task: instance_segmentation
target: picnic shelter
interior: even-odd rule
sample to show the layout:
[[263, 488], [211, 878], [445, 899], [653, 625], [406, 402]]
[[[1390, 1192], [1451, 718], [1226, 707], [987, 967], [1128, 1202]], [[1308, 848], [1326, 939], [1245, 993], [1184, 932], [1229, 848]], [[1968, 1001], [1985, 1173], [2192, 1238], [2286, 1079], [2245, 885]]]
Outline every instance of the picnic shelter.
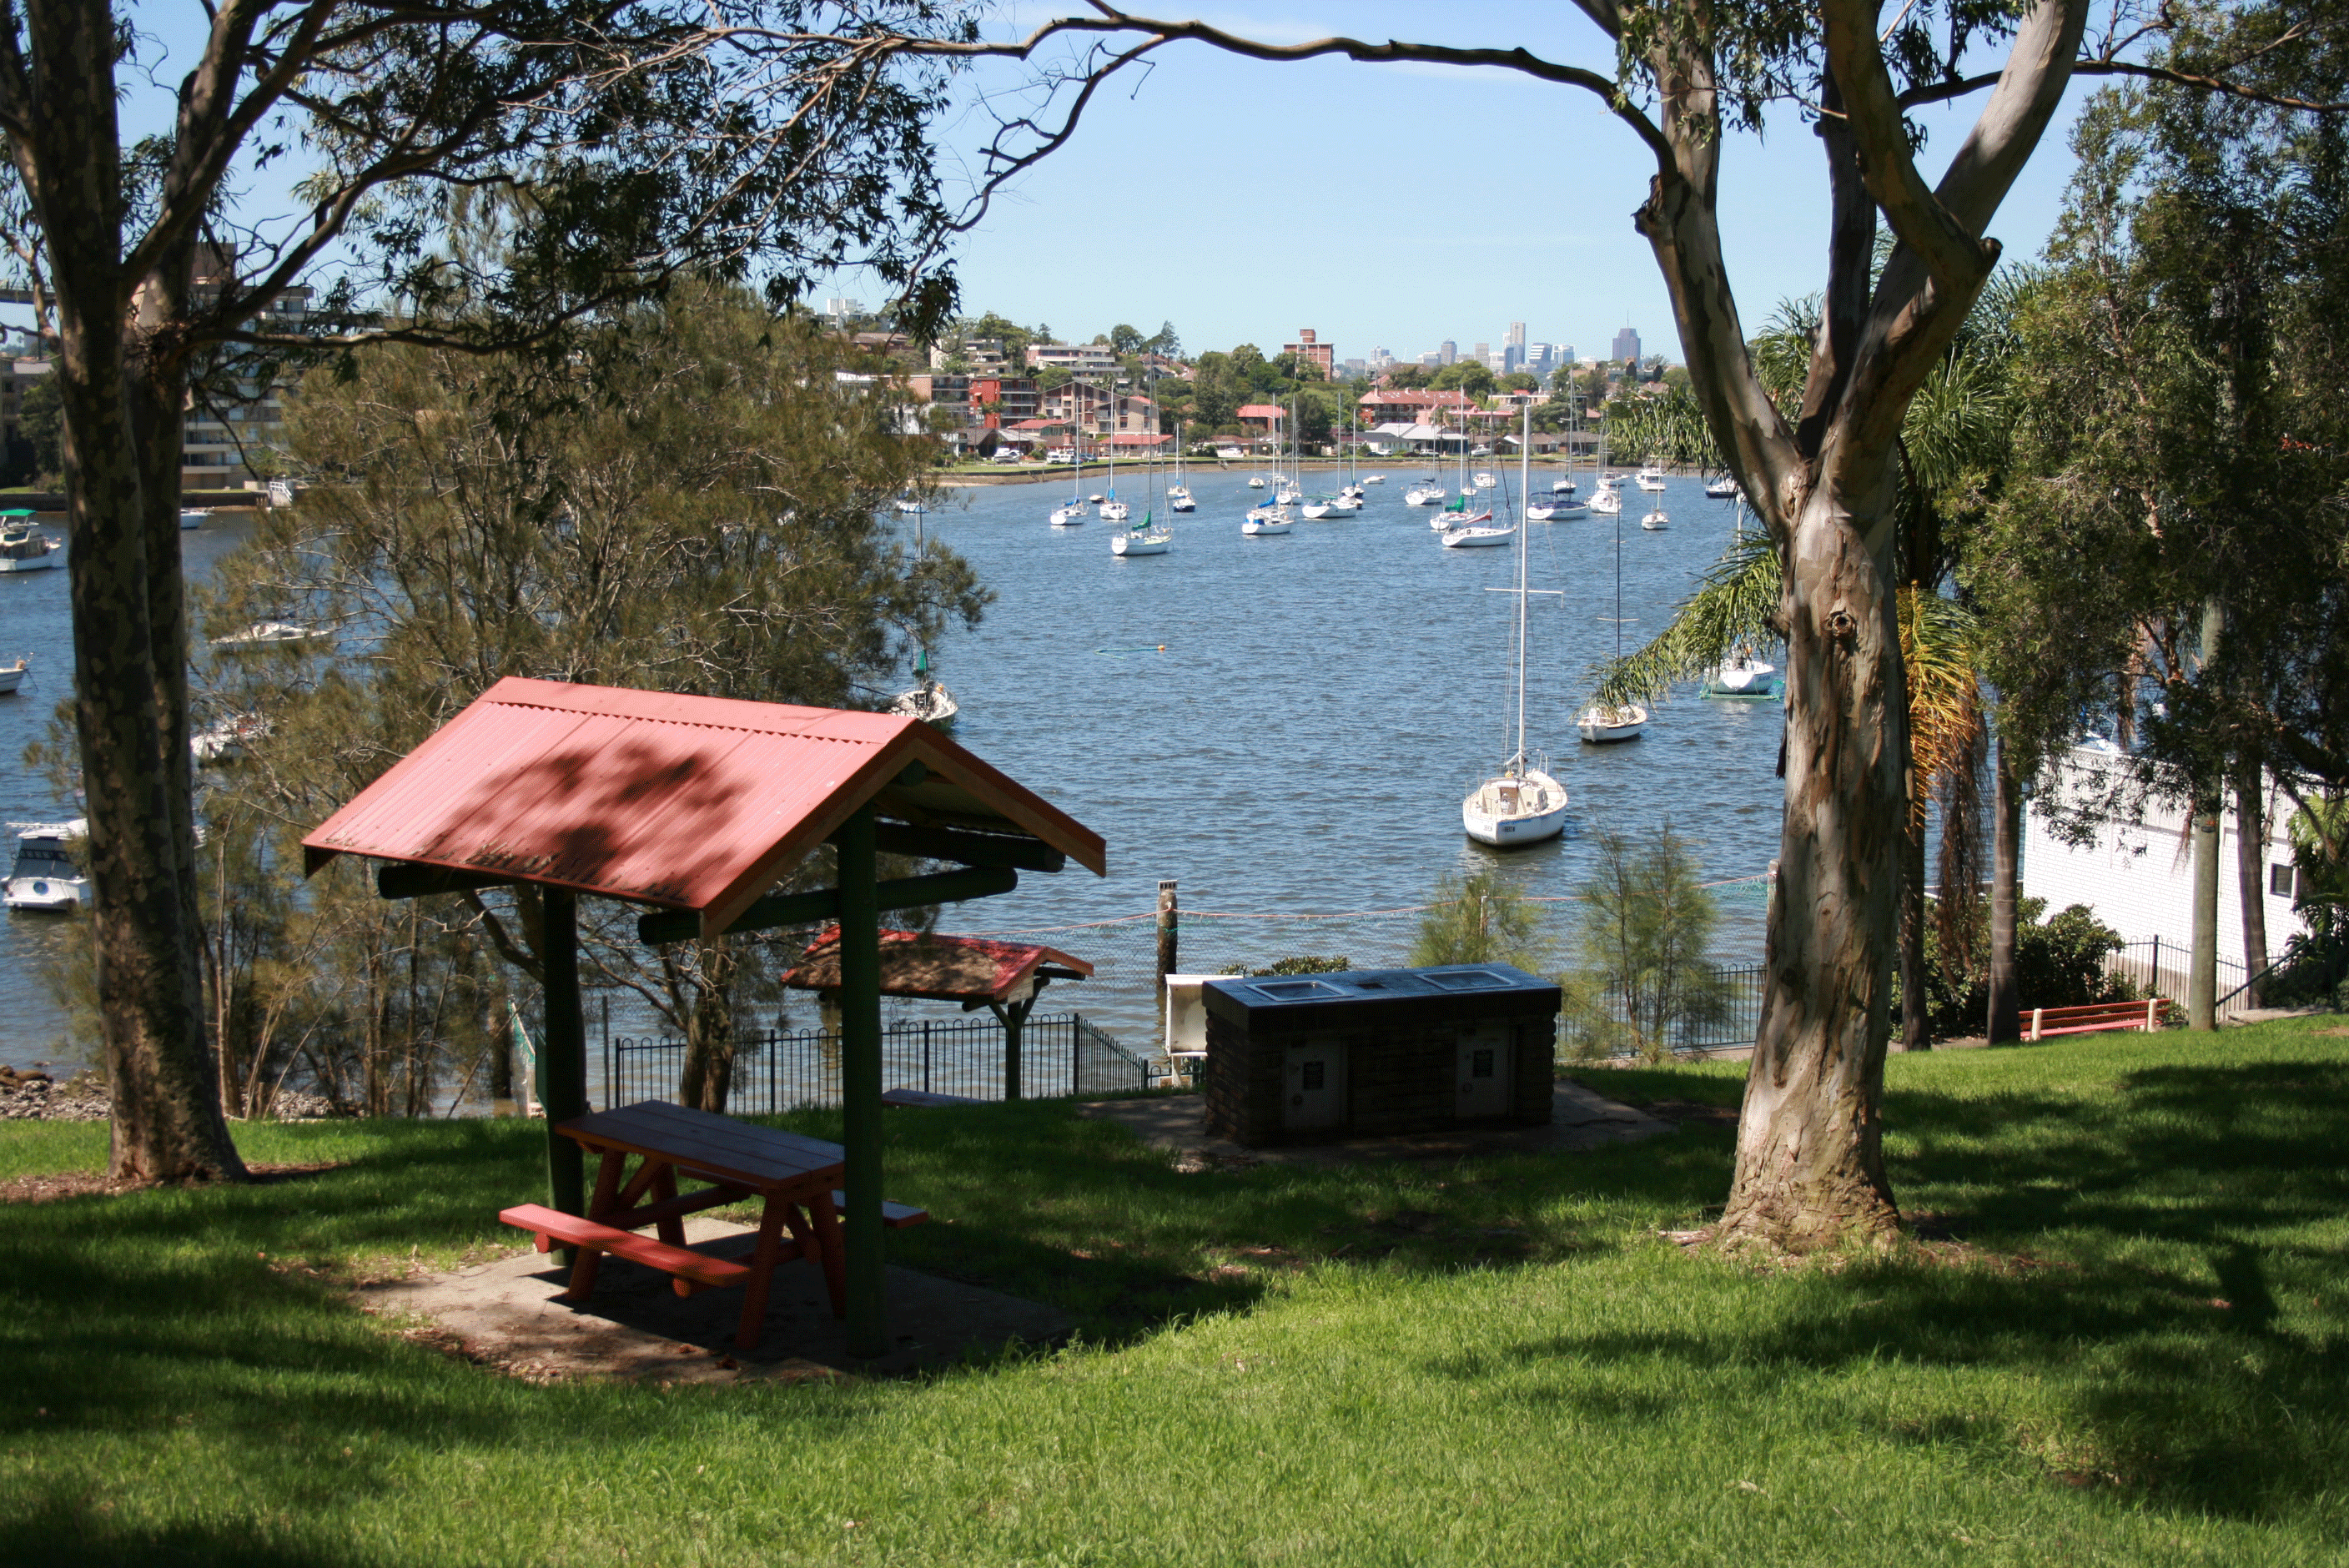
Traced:
[[[878, 1356], [888, 1345], [883, 1295], [881, 1113], [881, 913], [1011, 892], [1021, 871], [1057, 872], [1070, 861], [1105, 875], [1105, 842], [1097, 835], [920, 720], [887, 715], [509, 677], [499, 682], [304, 838], [306, 875], [341, 854], [375, 860], [378, 894], [394, 899], [503, 886], [533, 895], [540, 907], [550, 1207], [572, 1216], [585, 1213], [583, 1150], [560, 1128], [586, 1115], [586, 1043], [578, 972], [577, 900], [594, 895], [646, 906], [637, 933], [648, 944], [833, 922], [841, 1017], [846, 1311], [851, 1351]], [[781, 893], [776, 886], [824, 842], [835, 849], [834, 886]], [[880, 852], [950, 863], [957, 869], [883, 882], [876, 868]]]

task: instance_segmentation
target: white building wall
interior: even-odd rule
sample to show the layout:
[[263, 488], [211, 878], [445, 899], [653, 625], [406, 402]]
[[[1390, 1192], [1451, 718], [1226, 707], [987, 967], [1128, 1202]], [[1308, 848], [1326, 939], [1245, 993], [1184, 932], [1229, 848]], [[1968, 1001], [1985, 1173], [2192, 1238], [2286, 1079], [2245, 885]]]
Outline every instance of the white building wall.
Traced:
[[[2075, 903], [2085, 905], [2127, 942], [2158, 939], [2185, 952], [2191, 937], [2193, 867], [2186, 815], [2175, 806], [2148, 802], [2141, 823], [2106, 822], [2092, 843], [2076, 847], [2054, 832], [2035, 798], [2025, 807], [2021, 878], [2023, 895], [2046, 900], [2050, 913]], [[2269, 832], [2261, 886], [2270, 955], [2280, 954], [2291, 937], [2306, 930], [2288, 892], [2271, 892], [2274, 867], [2293, 864], [2285, 826], [2292, 806], [2277, 790], [2268, 805]], [[2240, 825], [2231, 805], [2220, 818], [2218, 929], [2219, 953], [2239, 962], [2242, 955], [2242, 915], [2237, 860]], [[2097, 772], [2106, 758], [2095, 752], [2075, 751], [2068, 769]]]

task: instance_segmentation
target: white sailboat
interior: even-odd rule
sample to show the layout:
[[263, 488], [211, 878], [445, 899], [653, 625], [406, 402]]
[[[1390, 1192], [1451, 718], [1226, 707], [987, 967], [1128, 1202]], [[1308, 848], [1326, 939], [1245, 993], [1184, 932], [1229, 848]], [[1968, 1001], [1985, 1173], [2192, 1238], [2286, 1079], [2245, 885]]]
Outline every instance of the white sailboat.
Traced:
[[1176, 438], [1176, 482], [1166, 490], [1167, 504], [1171, 512], [1188, 512], [1195, 511], [1196, 503], [1187, 485], [1187, 472], [1183, 438], [1183, 426], [1178, 424]]
[[[1113, 557], [1123, 558], [1165, 554], [1170, 551], [1173, 538], [1171, 526], [1154, 526], [1154, 507], [1146, 506], [1143, 519], [1129, 530], [1113, 535], [1111, 543]], [[1149, 500], [1149, 480], [1145, 478], [1145, 501]]]
[[1767, 696], [1774, 689], [1775, 666], [1754, 656], [1750, 650], [1741, 649], [1713, 670], [1706, 678], [1704, 692], [1706, 696]]
[[1245, 537], [1259, 537], [1287, 535], [1292, 531], [1293, 523], [1288, 509], [1272, 506], [1261, 506], [1252, 509], [1245, 514], [1241, 531]]
[[[1637, 703], [1611, 704], [1594, 702], [1581, 712], [1576, 725], [1581, 739], [1587, 744], [1605, 744], [1638, 739], [1649, 717], [1646, 707]], [[1621, 658], [1621, 627], [1625, 624], [1621, 613], [1621, 525], [1619, 512], [1615, 531], [1615, 612], [1612, 621], [1615, 630], [1615, 658], [1619, 665]]]
[[1071, 459], [1075, 466], [1072, 470], [1072, 489], [1070, 500], [1050, 514], [1050, 524], [1055, 527], [1065, 527], [1081, 524], [1089, 514], [1081, 482], [1081, 448], [1071, 448]]
[[[1526, 691], [1527, 669], [1527, 551], [1521, 543], [1516, 551], [1516, 748], [1499, 773], [1481, 782], [1462, 802], [1464, 831], [1477, 841], [1498, 848], [1529, 844], [1557, 837], [1563, 830], [1568, 802], [1567, 789], [1548, 772], [1534, 765], [1526, 742]], [[1529, 460], [1521, 456], [1522, 482], [1529, 481]]]
[[1666, 530], [1670, 523], [1670, 518], [1660, 504], [1641, 517], [1640, 525], [1642, 529], [1653, 531]]
[[[1105, 494], [1098, 502], [1098, 515], [1106, 522], [1123, 522], [1130, 518], [1130, 507], [1117, 499], [1114, 481], [1116, 449], [1113, 428], [1107, 468], [1108, 475]], [[1113, 418], [1112, 423], [1114, 428], [1115, 421]]]
[[29, 655], [21, 655], [13, 665], [0, 665], [0, 695], [13, 694], [18, 690], [29, 672]]

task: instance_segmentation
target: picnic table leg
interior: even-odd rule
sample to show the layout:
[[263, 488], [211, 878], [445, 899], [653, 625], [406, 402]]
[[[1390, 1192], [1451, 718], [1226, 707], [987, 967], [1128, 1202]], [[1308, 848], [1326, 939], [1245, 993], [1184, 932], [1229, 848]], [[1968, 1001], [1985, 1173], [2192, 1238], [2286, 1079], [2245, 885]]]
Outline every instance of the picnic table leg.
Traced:
[[[616, 1207], [626, 1154], [619, 1150], [606, 1150], [602, 1152], [594, 1194], [587, 1206], [587, 1218], [601, 1220]], [[578, 1247], [569, 1284], [564, 1294], [570, 1301], [584, 1302], [591, 1296], [598, 1272], [602, 1253], [596, 1248]]]
[[797, 1212], [793, 1205], [771, 1199], [764, 1207], [758, 1240], [750, 1262], [751, 1272], [745, 1284], [745, 1302], [737, 1337], [737, 1347], [746, 1351], [755, 1348], [760, 1339], [768, 1302], [771, 1275], [781, 1257], [780, 1232]]
[[[663, 1163], [654, 1181], [653, 1195], [657, 1201], [674, 1200], [678, 1194], [674, 1165]], [[672, 1217], [657, 1222], [656, 1230], [660, 1240], [669, 1244], [682, 1246], [686, 1244], [683, 1222], [679, 1218]]]
[[791, 1222], [804, 1248], [823, 1271], [835, 1318], [846, 1316], [847, 1300], [843, 1223], [828, 1191], [816, 1193], [807, 1202], [805, 1220], [800, 1219], [795, 1205]]

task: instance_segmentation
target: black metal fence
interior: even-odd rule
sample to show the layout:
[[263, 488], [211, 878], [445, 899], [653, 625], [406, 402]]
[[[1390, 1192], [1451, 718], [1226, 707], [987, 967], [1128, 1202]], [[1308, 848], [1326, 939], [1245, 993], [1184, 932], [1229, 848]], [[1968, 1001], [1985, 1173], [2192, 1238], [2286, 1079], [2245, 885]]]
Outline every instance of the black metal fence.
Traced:
[[[2127, 944], [2104, 957], [2101, 967], [2107, 977], [2126, 980], [2139, 996], [2158, 995], [2182, 1006], [2188, 995], [2192, 958], [2190, 943], [2158, 937]], [[2230, 1021], [2251, 1007], [2245, 991], [2247, 974], [2242, 963], [2221, 951], [2216, 957], [2216, 1016], [2220, 1022]]]
[[[1749, 1046], [1756, 1040], [1764, 988], [1765, 965], [1759, 964], [1712, 966], [1720, 985], [1719, 1006], [1706, 1009], [1702, 1016], [1677, 1017], [1666, 1030], [1670, 1050], [1682, 1055]], [[1588, 1050], [1591, 1032], [1570, 1016], [1560, 1020], [1560, 1055], [1570, 1057]], [[1619, 1022], [1626, 1016], [1619, 995], [1610, 989], [1601, 999], [1609, 1013]], [[1619, 1047], [1614, 1054], [1624, 1056], [1633, 1054], [1626, 1047]]]
[[[1004, 1098], [1005, 1031], [993, 1017], [910, 1020], [884, 1030], [883, 1086], [996, 1100]], [[1148, 1067], [1110, 1035], [1074, 1014], [1030, 1016], [1022, 1027], [1021, 1087], [1025, 1099], [1107, 1093], [1148, 1087]], [[840, 1037], [810, 1030], [766, 1032], [743, 1038], [736, 1054], [729, 1109], [735, 1114], [774, 1114], [799, 1108], [838, 1105], [840, 1099]], [[686, 1042], [672, 1037], [607, 1037], [605, 1055], [605, 1093], [611, 1105], [678, 1098], [687, 1054]]]

